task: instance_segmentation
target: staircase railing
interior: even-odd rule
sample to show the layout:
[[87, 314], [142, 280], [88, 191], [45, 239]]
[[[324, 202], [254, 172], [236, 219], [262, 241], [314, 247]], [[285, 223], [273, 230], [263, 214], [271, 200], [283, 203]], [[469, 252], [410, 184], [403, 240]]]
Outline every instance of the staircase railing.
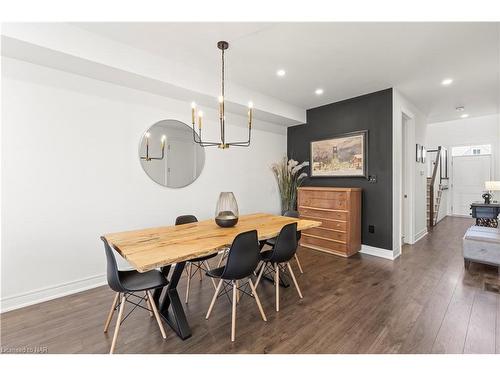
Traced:
[[434, 216], [435, 214], [434, 210], [435, 206], [434, 188], [438, 169], [440, 167], [441, 159], [441, 152], [442, 148], [440, 145], [437, 150], [429, 150], [429, 152], [436, 152], [436, 157], [433, 168], [432, 175], [430, 183], [429, 192], [429, 221], [428, 226], [432, 228], [435, 224]]

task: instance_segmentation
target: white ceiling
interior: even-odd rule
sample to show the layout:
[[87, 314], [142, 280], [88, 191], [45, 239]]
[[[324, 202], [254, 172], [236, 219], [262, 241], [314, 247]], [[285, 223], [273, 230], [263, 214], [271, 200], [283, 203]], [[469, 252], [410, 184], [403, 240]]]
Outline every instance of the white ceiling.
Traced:
[[[500, 23], [79, 23], [74, 25], [99, 35], [197, 69], [208, 74], [219, 75], [220, 55], [216, 45], [217, 40], [227, 40], [231, 44], [226, 56], [227, 80], [227, 93], [230, 98], [232, 82], [302, 108], [310, 108], [390, 87], [396, 87], [410, 100], [427, 115], [430, 122], [450, 120], [458, 117], [455, 107], [463, 105], [471, 117], [499, 112], [500, 78]], [[440, 86], [441, 79], [454, 78], [453, 84], [447, 87]], [[280, 68], [287, 70], [285, 78], [278, 78], [275, 71]], [[324, 89], [323, 96], [316, 96], [313, 91], [320, 87]]]

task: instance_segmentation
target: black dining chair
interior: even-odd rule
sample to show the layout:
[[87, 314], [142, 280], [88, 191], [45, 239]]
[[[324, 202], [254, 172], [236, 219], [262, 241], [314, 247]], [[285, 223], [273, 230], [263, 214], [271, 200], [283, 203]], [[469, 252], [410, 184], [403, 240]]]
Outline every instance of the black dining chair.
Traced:
[[[259, 261], [259, 253], [260, 251], [256, 229], [238, 234], [235, 238], [228, 252], [226, 264], [224, 266], [208, 271], [207, 275], [212, 278], [220, 279], [206, 315], [206, 319], [209, 318], [216, 300], [219, 296], [222, 286], [224, 286], [224, 291], [220, 294], [228, 296], [229, 290], [225, 286], [232, 286], [232, 313], [231, 336], [231, 341], [235, 341], [236, 317], [236, 305], [238, 301], [238, 292], [254, 297], [262, 318], [265, 322], [267, 320], [254, 285], [250, 277], [253, 273]], [[247, 283], [241, 284], [242, 279], [248, 278]], [[250, 288], [251, 294], [246, 289], [247, 284]]]
[[[199, 272], [200, 282], [202, 279], [202, 274], [210, 270], [211, 268], [208, 262], [208, 260], [217, 256], [217, 252], [209, 255], [196, 258], [190, 260], [186, 262], [187, 281], [187, 285], [185, 301], [186, 305], [188, 302], [191, 283], [192, 278]], [[175, 225], [181, 225], [198, 222], [196, 216], [192, 215], [183, 215], [176, 218]], [[213, 279], [211, 279], [214, 288], [216, 288], [216, 285]]]
[[[159, 313], [152, 295], [151, 290], [164, 287], [169, 283], [160, 271], [153, 270], [143, 273], [133, 270], [119, 271], [114, 254], [112, 249], [105, 237], [100, 237], [104, 244], [107, 261], [107, 279], [109, 287], [116, 292], [113, 302], [104, 326], [104, 332], [107, 332], [111, 321], [115, 311], [119, 309], [117, 320], [110, 350], [110, 354], [113, 354], [115, 348], [120, 327], [124, 320], [138, 307], [149, 311], [150, 315], [155, 317], [159, 327], [163, 339], [166, 339], [166, 335]], [[135, 306], [122, 320], [126, 301]], [[146, 301], [147, 307], [141, 305], [142, 301]], [[144, 296], [136, 294], [140, 292], [144, 292]]]
[[284, 226], [281, 230], [277, 238], [273, 249], [264, 251], [260, 254], [262, 263], [255, 285], [257, 287], [262, 277], [264, 271], [271, 268], [274, 274], [274, 279], [276, 291], [276, 311], [279, 311], [279, 299], [280, 277], [280, 269], [285, 274], [285, 266], [287, 267], [296, 289], [301, 299], [303, 298], [302, 294], [297, 282], [289, 261], [293, 258], [297, 248], [297, 223], [292, 223]]
[[[290, 211], [285, 211], [282, 216], [288, 217], [299, 218], [299, 213], [298, 211], [294, 211], [288, 210]], [[301, 274], [303, 274], [303, 270], [297, 254], [296, 252], [294, 256], [298, 267]], [[268, 246], [274, 247], [277, 238], [275, 237], [276, 238], [272, 238], [265, 241], [265, 244], [270, 245]], [[297, 241], [298, 243], [301, 238], [301, 232], [297, 230]]]

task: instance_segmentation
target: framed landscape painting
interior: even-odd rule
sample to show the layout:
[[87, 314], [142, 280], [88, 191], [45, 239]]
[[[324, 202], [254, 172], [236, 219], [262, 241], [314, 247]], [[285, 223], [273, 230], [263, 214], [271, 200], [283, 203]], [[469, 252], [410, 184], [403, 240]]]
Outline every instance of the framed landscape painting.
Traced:
[[311, 177], [367, 177], [367, 140], [368, 130], [356, 132], [340, 135], [332, 138], [314, 141], [310, 145], [310, 153]]

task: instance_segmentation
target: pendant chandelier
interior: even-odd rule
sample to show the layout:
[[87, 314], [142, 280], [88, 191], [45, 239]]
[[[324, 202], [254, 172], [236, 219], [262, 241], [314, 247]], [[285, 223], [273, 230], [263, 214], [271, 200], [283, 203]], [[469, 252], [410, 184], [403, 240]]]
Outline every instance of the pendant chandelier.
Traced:
[[[193, 102], [191, 107], [192, 117], [193, 141], [203, 147], [217, 146], [222, 149], [226, 149], [231, 146], [246, 147], [250, 146], [251, 135], [251, 131], [253, 116], [253, 106], [252, 102], [249, 102], [248, 107], [248, 138], [246, 141], [236, 142], [226, 142], [225, 125], [225, 104], [224, 77], [225, 73], [224, 66], [224, 52], [229, 46], [228, 42], [224, 41], [218, 41], [217, 46], [221, 51], [222, 62], [221, 75], [221, 94], [219, 97], [219, 111], [220, 133], [220, 142], [216, 142], [204, 141], [202, 137], [202, 126], [203, 112], [197, 110], [195, 102]], [[195, 126], [198, 121], [198, 134], [196, 134]]]

